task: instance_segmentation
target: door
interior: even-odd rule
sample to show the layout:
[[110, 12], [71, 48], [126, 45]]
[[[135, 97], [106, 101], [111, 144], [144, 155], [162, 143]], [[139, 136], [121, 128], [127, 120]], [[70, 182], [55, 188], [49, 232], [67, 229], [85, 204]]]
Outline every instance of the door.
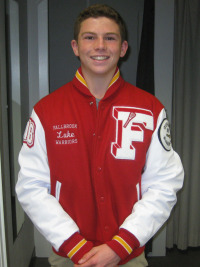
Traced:
[[[0, 129], [0, 143], [2, 175], [3, 194], [1, 191], [0, 193], [3, 200], [4, 214], [4, 219], [6, 239], [7, 257], [8, 267], [28, 267], [34, 250], [33, 226], [20, 208], [15, 196], [15, 183], [18, 169], [17, 156], [19, 148], [22, 143], [21, 131], [22, 121], [22, 106], [20, 101], [20, 86], [16, 83], [12, 84], [11, 77], [12, 77], [11, 72], [14, 71], [14, 75], [18, 76], [19, 69], [17, 65], [17, 57], [14, 58], [15, 66], [11, 64], [12, 60], [10, 56], [10, 50], [11, 44], [16, 51], [18, 47], [17, 42], [8, 42], [9, 32], [8, 30], [10, 26], [6, 20], [8, 14], [12, 14], [13, 9], [8, 13], [6, 11], [9, 6], [6, 6], [6, 1], [1, 0], [0, 3], [0, 112], [1, 120]], [[16, 91], [11, 90], [11, 83], [14, 89]], [[5, 249], [3, 255], [5, 259]], [[11, 65], [15, 68], [11, 69]]]

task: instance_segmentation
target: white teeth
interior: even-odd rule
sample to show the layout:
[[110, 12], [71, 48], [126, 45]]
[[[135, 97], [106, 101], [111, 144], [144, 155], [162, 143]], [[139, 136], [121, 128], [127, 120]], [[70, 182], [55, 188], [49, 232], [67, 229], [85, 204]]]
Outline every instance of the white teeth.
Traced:
[[93, 57], [92, 58], [92, 59], [99, 60], [99, 61], [104, 60], [109, 58], [105, 56], [95, 56]]

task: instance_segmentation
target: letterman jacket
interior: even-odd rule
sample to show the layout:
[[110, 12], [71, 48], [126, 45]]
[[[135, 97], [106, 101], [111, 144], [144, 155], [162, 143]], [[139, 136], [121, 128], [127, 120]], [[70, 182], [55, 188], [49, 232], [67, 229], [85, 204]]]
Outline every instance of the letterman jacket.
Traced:
[[19, 156], [20, 170], [16, 191], [20, 202], [25, 211], [39, 230], [53, 246], [55, 252], [62, 256], [71, 258], [74, 263], [78, 263], [82, 256], [94, 246], [106, 243], [120, 256], [122, 265], [143, 252], [145, 243], [154, 235], [167, 219], [173, 206], [176, 202], [176, 192], [182, 187], [183, 179], [183, 168], [179, 157], [172, 148], [171, 143], [169, 125], [163, 105], [152, 95], [131, 85], [123, 80], [117, 69], [106, 93], [97, 109], [95, 99], [88, 89], [80, 68], [72, 81], [39, 101], [35, 106], [25, 131], [23, 145]]

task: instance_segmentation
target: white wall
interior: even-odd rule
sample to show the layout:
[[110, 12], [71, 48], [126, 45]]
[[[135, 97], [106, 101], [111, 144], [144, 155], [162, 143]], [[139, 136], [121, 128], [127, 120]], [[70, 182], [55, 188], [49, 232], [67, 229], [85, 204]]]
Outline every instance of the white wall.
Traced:
[[2, 181], [1, 163], [1, 150], [0, 152], [0, 267], [7, 267], [6, 249], [5, 231], [4, 216], [3, 199]]
[[[173, 69], [173, 50], [174, 28], [174, 0], [155, 0], [155, 51], [154, 55], [155, 65], [155, 94], [158, 99], [165, 105], [168, 115], [170, 121], [171, 121], [172, 111], [172, 91]], [[166, 250], [166, 227], [164, 226], [157, 234], [154, 239], [152, 246], [153, 251], [151, 255], [154, 256], [165, 256]]]
[[165, 106], [170, 120], [171, 122], [172, 108], [172, 92], [173, 70], [173, 53], [174, 31], [174, 0], [155, 0], [155, 58], [154, 56], [155, 64], [155, 94]]
[[[0, 267], [7, 267], [6, 246], [5, 232], [4, 213], [3, 199], [2, 178], [2, 168], [1, 164], [2, 160], [1, 161], [2, 145], [2, 132], [1, 134], [2, 128], [2, 110], [3, 110], [1, 100], [0, 103]], [[4, 11], [5, 5], [4, 1], [0, 1], [0, 100], [5, 99], [3, 98], [4, 94], [2, 89], [6, 87], [5, 76], [6, 78], [5, 67], [5, 17]]]

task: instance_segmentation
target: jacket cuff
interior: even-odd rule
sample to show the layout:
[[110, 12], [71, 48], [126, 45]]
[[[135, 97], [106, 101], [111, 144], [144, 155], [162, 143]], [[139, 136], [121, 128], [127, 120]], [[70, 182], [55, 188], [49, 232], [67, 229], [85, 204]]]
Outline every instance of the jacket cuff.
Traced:
[[69, 258], [76, 264], [78, 264], [78, 261], [88, 252], [92, 249], [93, 245], [93, 243], [84, 239], [77, 231], [75, 234], [74, 234], [68, 239], [63, 243], [59, 249], [59, 253], [63, 253], [61, 254], [64, 255]]
[[133, 251], [135, 249], [139, 247], [140, 245], [140, 244], [137, 238], [132, 234], [128, 231], [124, 229], [120, 229], [118, 234], [114, 236], [112, 240], [106, 243], [111, 249], [115, 251], [121, 259], [121, 260], [125, 260]]

